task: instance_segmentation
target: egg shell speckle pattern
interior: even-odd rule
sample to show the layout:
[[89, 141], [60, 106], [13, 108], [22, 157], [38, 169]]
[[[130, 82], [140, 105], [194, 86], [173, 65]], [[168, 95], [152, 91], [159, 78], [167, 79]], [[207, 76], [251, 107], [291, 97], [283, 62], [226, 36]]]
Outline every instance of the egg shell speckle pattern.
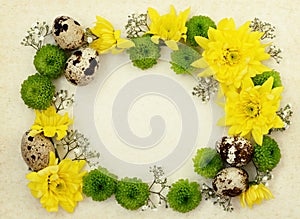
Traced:
[[243, 192], [248, 188], [248, 175], [246, 171], [242, 169], [234, 167], [228, 167], [230, 168], [225, 168], [218, 173], [214, 179], [212, 184], [214, 189], [218, 195], [224, 196], [228, 196], [232, 197], [240, 195]]
[[246, 165], [247, 163], [251, 161], [254, 152], [254, 148], [250, 141], [242, 137], [238, 136], [224, 136], [221, 140], [221, 141], [217, 143], [216, 149], [224, 161], [226, 161], [229, 165], [237, 167], [240, 167]]
[[67, 61], [65, 69], [65, 76], [68, 81], [75, 85], [83, 86], [86, 85], [94, 79], [95, 75], [96, 72], [99, 66], [99, 58], [98, 54], [94, 49], [90, 48], [83, 48], [74, 52]]
[[22, 156], [24, 160], [31, 170], [38, 171], [48, 166], [49, 162], [49, 155], [50, 151], [55, 151], [54, 145], [52, 143], [49, 139], [45, 137], [41, 134], [38, 134], [33, 137], [29, 135], [29, 131], [28, 131], [23, 135], [21, 143], [21, 150]]
[[84, 41], [84, 31], [83, 29], [78, 22], [71, 18], [67, 16], [60, 16], [55, 19], [54, 22], [52, 29], [52, 33], [55, 40], [58, 45], [63, 49], [67, 49], [71, 50], [76, 49], [83, 45]]

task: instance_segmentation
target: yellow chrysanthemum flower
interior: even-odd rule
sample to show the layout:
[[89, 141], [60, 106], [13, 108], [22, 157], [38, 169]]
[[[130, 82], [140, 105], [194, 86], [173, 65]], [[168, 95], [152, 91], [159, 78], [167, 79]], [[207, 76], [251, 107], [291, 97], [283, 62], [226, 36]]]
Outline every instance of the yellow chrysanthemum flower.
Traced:
[[94, 40], [90, 45], [91, 48], [95, 49], [98, 53], [102, 54], [105, 53], [112, 52], [112, 54], [117, 54], [121, 53], [124, 49], [129, 48], [134, 46], [134, 44], [132, 41], [121, 38], [121, 31], [119, 30], [114, 30], [114, 28], [110, 22], [103, 18], [99, 16], [96, 16], [97, 22], [96, 20], [96, 25], [92, 28], [90, 29], [92, 33], [98, 37], [98, 39]]
[[247, 203], [249, 207], [252, 208], [253, 204], [260, 204], [262, 200], [266, 199], [264, 200], [274, 199], [274, 197], [270, 190], [265, 186], [262, 184], [258, 184], [260, 185], [253, 185], [249, 187], [249, 189], [244, 192], [240, 195], [240, 203], [242, 207], [245, 207]]
[[273, 81], [273, 77], [271, 77], [261, 86], [255, 86], [250, 78], [243, 80], [241, 91], [231, 90], [226, 93], [225, 118], [218, 123], [221, 125], [231, 126], [228, 132], [229, 135], [234, 135], [247, 136], [252, 135], [256, 143], [262, 145], [263, 135], [268, 133], [271, 128], [280, 128], [284, 126], [284, 123], [276, 113], [280, 103], [283, 87], [277, 87], [272, 90]]
[[58, 165], [58, 159], [56, 159], [54, 153], [50, 152], [49, 166], [37, 172], [32, 172], [26, 175], [26, 178], [31, 181], [28, 184], [32, 194], [36, 198], [40, 198], [40, 202], [45, 209], [49, 212], [58, 212], [58, 204], [65, 210], [69, 212], [73, 212], [77, 204], [77, 202], [83, 200], [82, 193], [82, 178], [86, 173], [86, 171], [80, 172], [85, 164], [85, 160], [77, 161], [73, 161], [69, 158], [62, 160]]
[[177, 42], [178, 42], [182, 37], [185, 41], [187, 36], [186, 37], [187, 28], [185, 25], [187, 19], [190, 12], [190, 8], [189, 8], [182, 12], [181, 11], [177, 17], [175, 9], [173, 5], [171, 5], [170, 8], [170, 12], [171, 13], [160, 16], [158, 12], [154, 9], [152, 8], [148, 8], [148, 14], [151, 21], [149, 28], [148, 34], [152, 34], [154, 35], [150, 38], [154, 43], [158, 44], [160, 39], [164, 40], [164, 41], [168, 47], [174, 50], [178, 50]]
[[58, 114], [53, 106], [50, 106], [47, 110], [41, 111], [35, 110], [36, 118], [29, 134], [30, 136], [34, 136], [39, 133], [43, 132], [44, 136], [48, 137], [52, 137], [56, 135], [57, 133], [57, 138], [55, 139], [59, 140], [66, 136], [68, 127], [69, 125], [73, 124], [73, 120], [68, 117], [68, 113], [66, 113], [62, 116], [63, 115]]
[[237, 29], [233, 19], [229, 19], [225, 18], [218, 23], [217, 29], [209, 28], [208, 33], [208, 39], [203, 37], [197, 36], [195, 38], [196, 42], [205, 50], [202, 54], [202, 58], [192, 63], [192, 66], [199, 68], [207, 68], [197, 76], [208, 76], [213, 75], [221, 84], [224, 92], [226, 93], [226, 86], [232, 85], [236, 88], [240, 87], [243, 80], [254, 76], [270, 69], [261, 63], [261, 61], [269, 59], [270, 55], [265, 52], [265, 47], [269, 44], [261, 44], [260, 39], [263, 33], [257, 32], [251, 32], [249, 26], [250, 22], [247, 22]]

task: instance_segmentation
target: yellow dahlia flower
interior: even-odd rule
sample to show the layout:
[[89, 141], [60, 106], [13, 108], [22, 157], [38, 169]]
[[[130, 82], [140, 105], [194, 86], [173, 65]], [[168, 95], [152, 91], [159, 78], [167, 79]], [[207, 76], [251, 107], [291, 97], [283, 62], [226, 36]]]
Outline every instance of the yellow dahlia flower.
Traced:
[[262, 200], [266, 199], [264, 200], [274, 199], [274, 197], [270, 190], [265, 186], [262, 184], [258, 184], [260, 185], [253, 185], [249, 187], [249, 189], [244, 192], [240, 195], [240, 203], [242, 207], [245, 207], [247, 203], [249, 207], [252, 208], [253, 204], [260, 204]]
[[173, 5], [171, 5], [170, 8], [170, 12], [171, 13], [160, 16], [158, 12], [156, 10], [152, 8], [148, 8], [148, 14], [151, 21], [149, 28], [148, 34], [154, 34], [151, 38], [152, 41], [157, 44], [159, 43], [159, 39], [161, 39], [165, 42], [168, 47], [174, 50], [178, 50], [177, 42], [178, 42], [182, 37], [185, 41], [187, 36], [186, 37], [187, 28], [185, 25], [187, 19], [190, 12], [190, 8], [189, 8], [182, 12], [181, 11], [177, 17], [175, 9]]
[[92, 28], [90, 29], [92, 33], [98, 37], [98, 39], [94, 40], [90, 45], [91, 48], [95, 49], [98, 53], [102, 54], [105, 53], [112, 52], [112, 54], [116, 54], [120, 53], [125, 49], [134, 46], [134, 44], [132, 41], [124, 39], [120, 37], [122, 31], [118, 30], [114, 30], [114, 28], [110, 22], [103, 18], [99, 16], [96, 16], [97, 22], [96, 20], [96, 25]]
[[229, 135], [234, 135], [247, 136], [252, 135], [256, 143], [262, 146], [263, 135], [268, 133], [271, 128], [280, 128], [284, 126], [284, 123], [276, 113], [280, 103], [281, 97], [281, 92], [283, 91], [283, 87], [277, 87], [272, 90], [273, 81], [273, 77], [271, 77], [261, 86], [255, 86], [250, 78], [243, 80], [241, 91], [231, 90], [226, 94], [225, 119], [221, 120], [219, 124], [229, 126], [231, 126], [228, 132]]
[[221, 84], [226, 93], [226, 86], [232, 85], [236, 88], [240, 87], [242, 81], [246, 78], [252, 77], [270, 69], [262, 64], [261, 61], [269, 59], [270, 55], [265, 52], [265, 48], [268, 44], [261, 44], [260, 39], [263, 33], [257, 32], [251, 32], [249, 26], [250, 22], [247, 22], [237, 29], [234, 20], [225, 18], [218, 23], [217, 29], [209, 28], [208, 33], [208, 39], [203, 37], [197, 36], [195, 38], [196, 42], [205, 50], [202, 54], [202, 58], [192, 63], [192, 66], [200, 68], [207, 68], [197, 76], [208, 76], [213, 75]]
[[50, 152], [49, 166], [37, 172], [32, 172], [26, 175], [26, 178], [31, 181], [28, 184], [32, 194], [36, 198], [40, 198], [40, 202], [45, 209], [49, 212], [58, 212], [58, 204], [65, 210], [69, 212], [73, 212], [77, 204], [77, 202], [83, 200], [82, 191], [82, 178], [86, 173], [86, 171], [80, 172], [84, 165], [85, 165], [85, 161], [73, 161], [69, 158], [62, 160], [58, 165], [58, 159], [56, 159], [54, 153]]
[[55, 139], [59, 140], [66, 136], [68, 128], [69, 125], [73, 124], [73, 120], [68, 117], [68, 113], [66, 113], [62, 116], [63, 115], [58, 114], [53, 106], [50, 106], [47, 110], [41, 111], [35, 110], [36, 118], [33, 125], [31, 126], [31, 130], [29, 134], [31, 136], [33, 136], [39, 133], [43, 132], [44, 136], [48, 137], [52, 137], [56, 135], [57, 133], [57, 138]]

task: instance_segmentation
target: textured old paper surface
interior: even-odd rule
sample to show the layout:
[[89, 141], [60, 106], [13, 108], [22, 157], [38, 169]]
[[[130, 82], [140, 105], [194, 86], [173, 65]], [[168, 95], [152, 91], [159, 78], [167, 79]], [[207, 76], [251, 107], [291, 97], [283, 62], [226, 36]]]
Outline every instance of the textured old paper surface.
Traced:
[[[300, 12], [299, 1], [293, 0], [264, 1], [260, 0], [245, 1], [241, 0], [212, 0], [208, 1], [192, 0], [186, 1], [130, 0], [92, 0], [88, 1], [46, 0], [37, 1], [13, 0], [2, 0], [0, 4], [0, 65], [1, 76], [0, 81], [0, 112], [1, 118], [0, 133], [0, 218], [158, 218], [269, 218], [299, 218], [300, 210], [299, 196], [300, 192], [300, 179], [298, 165], [300, 161], [299, 136], [300, 123], [299, 116], [299, 107], [300, 79], [299, 72], [300, 48], [299, 31], [300, 21], [299, 10]], [[107, 18], [119, 30], [126, 24], [127, 16], [134, 12], [145, 13], [148, 7], [154, 7], [161, 13], [169, 12], [169, 4], [173, 4], [178, 11], [191, 6], [191, 15], [208, 15], [217, 22], [224, 17], [233, 17], [238, 25], [257, 17], [276, 26], [277, 38], [273, 40], [283, 51], [282, 55], [284, 58], [280, 65], [273, 65], [282, 75], [285, 90], [283, 94], [283, 103], [291, 103], [294, 107], [293, 124], [289, 130], [284, 133], [278, 133], [273, 136], [281, 146], [282, 160], [278, 166], [273, 172], [274, 178], [270, 183], [270, 188], [273, 192], [275, 199], [258, 206], [254, 206], [252, 210], [240, 208], [238, 201], [233, 201], [237, 209], [232, 213], [227, 213], [210, 202], [203, 201], [196, 210], [183, 215], [170, 209], [161, 209], [157, 211], [135, 212], [127, 211], [115, 203], [114, 199], [110, 199], [104, 202], [95, 202], [88, 198], [80, 202], [73, 215], [61, 210], [57, 213], [48, 213], [41, 206], [38, 200], [31, 196], [25, 177], [28, 170], [20, 155], [20, 141], [23, 134], [32, 124], [34, 117], [34, 113], [24, 105], [19, 93], [20, 85], [24, 79], [36, 72], [32, 63], [35, 51], [28, 47], [21, 46], [20, 42], [29, 27], [37, 20], [51, 22], [57, 15], [68, 15], [76, 19], [84, 26], [91, 26], [97, 14]], [[180, 174], [184, 177], [188, 177], [184, 173]]]

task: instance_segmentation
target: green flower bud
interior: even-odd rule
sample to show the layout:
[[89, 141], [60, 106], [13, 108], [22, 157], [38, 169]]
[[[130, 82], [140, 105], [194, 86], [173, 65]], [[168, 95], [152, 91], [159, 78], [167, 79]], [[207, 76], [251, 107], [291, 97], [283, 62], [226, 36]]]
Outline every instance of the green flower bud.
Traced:
[[127, 178], [127, 177], [118, 182], [116, 191], [115, 196], [116, 199], [119, 204], [123, 207], [130, 210], [135, 210], [139, 208], [145, 204], [150, 194], [148, 184], [142, 182], [142, 180], [135, 178]]
[[195, 182], [189, 182], [188, 179], [182, 180], [184, 179], [179, 179], [177, 182], [173, 183], [167, 195], [167, 198], [171, 208], [176, 211], [178, 211], [184, 213], [192, 210], [196, 208], [199, 204], [202, 198], [201, 192], [200, 191], [199, 184]]
[[270, 171], [274, 168], [276, 167], [280, 160], [281, 156], [280, 149], [276, 141], [268, 136], [264, 136], [263, 138], [263, 142], [261, 146], [257, 144], [254, 145], [254, 154], [253, 161], [255, 165], [258, 169], [259, 171], [264, 172]]
[[36, 52], [36, 54], [34, 58], [34, 65], [37, 71], [42, 75], [46, 76], [51, 79], [53, 79], [57, 78], [63, 73], [65, 64], [67, 59], [67, 57], [62, 49], [57, 46], [48, 44], [43, 46]]
[[255, 86], [260, 85], [262, 85], [269, 77], [273, 77], [274, 79], [273, 85], [272, 88], [278, 87], [282, 86], [280, 75], [280, 73], [274, 70], [270, 71], [268, 71], [261, 73], [263, 74], [258, 74], [254, 77], [252, 77], [252, 80]]
[[193, 16], [190, 20], [186, 22], [186, 27], [188, 28], [187, 33], [187, 41], [190, 45], [195, 47], [198, 46], [198, 45], [194, 38], [196, 36], [201, 36], [207, 38], [208, 38], [208, 34], [207, 34], [209, 27], [216, 29], [216, 25], [214, 21], [210, 18], [206, 16], [200, 16]]
[[86, 196], [91, 197], [95, 201], [103, 201], [110, 197], [115, 191], [117, 183], [117, 176], [113, 175], [104, 168], [100, 167], [97, 169], [95, 169], [91, 171], [86, 175], [83, 178], [83, 186], [82, 191]]
[[55, 87], [52, 82], [51, 80], [46, 77], [39, 74], [35, 74], [35, 75], [30, 76], [25, 80], [23, 82], [21, 86], [21, 97], [26, 105], [31, 108], [40, 110], [44, 110], [48, 108], [50, 106], [54, 96], [55, 91]]

